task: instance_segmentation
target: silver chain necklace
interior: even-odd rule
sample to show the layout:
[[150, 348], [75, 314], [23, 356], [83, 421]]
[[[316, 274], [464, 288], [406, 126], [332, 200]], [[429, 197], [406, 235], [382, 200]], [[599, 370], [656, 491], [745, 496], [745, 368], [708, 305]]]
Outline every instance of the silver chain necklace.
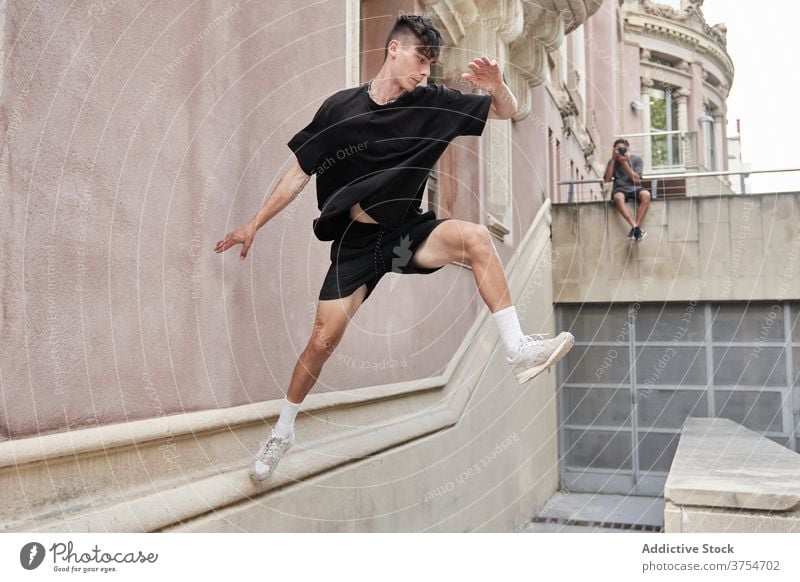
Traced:
[[[367, 85], [368, 93], [371, 99], [376, 103], [378, 103], [378, 101], [373, 94], [371, 90], [371, 85], [374, 78], [369, 80]], [[407, 91], [403, 90], [401, 94], [397, 97], [393, 99], [388, 100], [382, 105], [386, 105], [394, 102], [398, 99], [405, 95]]]

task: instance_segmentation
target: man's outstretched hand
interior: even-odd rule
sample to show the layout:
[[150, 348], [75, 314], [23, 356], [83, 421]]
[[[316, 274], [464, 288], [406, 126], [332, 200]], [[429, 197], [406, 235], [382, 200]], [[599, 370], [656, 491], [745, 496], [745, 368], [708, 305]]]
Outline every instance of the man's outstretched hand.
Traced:
[[243, 244], [240, 254], [240, 260], [244, 260], [253, 242], [256, 232], [255, 226], [250, 223], [246, 223], [229, 233], [221, 240], [217, 242], [214, 248], [215, 252], [220, 253], [237, 244]]
[[485, 56], [472, 60], [468, 65], [472, 72], [462, 73], [461, 78], [476, 85], [486, 91], [493, 92], [501, 87], [504, 83], [501, 68], [496, 61]]

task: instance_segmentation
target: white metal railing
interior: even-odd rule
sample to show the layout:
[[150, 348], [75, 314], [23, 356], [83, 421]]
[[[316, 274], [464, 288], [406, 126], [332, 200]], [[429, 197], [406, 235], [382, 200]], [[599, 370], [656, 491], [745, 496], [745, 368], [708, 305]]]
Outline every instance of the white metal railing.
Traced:
[[[744, 180], [752, 174], [762, 174], [781, 173], [800, 172], [800, 168], [780, 168], [776, 169], [770, 169], [739, 171], [708, 171], [675, 173], [671, 172], [661, 173], [644, 173], [641, 180], [651, 182], [651, 194], [653, 198], [659, 197], [659, 181], [687, 179], [687, 190], [689, 186], [688, 180], [701, 178], [716, 177], [739, 176], [741, 194], [746, 191]], [[587, 185], [599, 185], [599, 199], [603, 199], [605, 181], [601, 179], [591, 179], [587, 180], [567, 181], [558, 182], [557, 187], [568, 186], [565, 202], [574, 202], [576, 197], [580, 193], [580, 186]], [[592, 201], [598, 199], [590, 195], [586, 201]], [[553, 202], [563, 202], [561, 195]]]

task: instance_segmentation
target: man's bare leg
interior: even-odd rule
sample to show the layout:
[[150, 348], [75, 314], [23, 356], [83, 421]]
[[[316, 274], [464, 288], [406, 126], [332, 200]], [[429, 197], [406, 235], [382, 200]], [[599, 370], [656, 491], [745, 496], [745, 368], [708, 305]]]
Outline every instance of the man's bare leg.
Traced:
[[491, 311], [508, 354], [508, 362], [512, 367], [515, 376], [520, 384], [529, 381], [554, 364], [568, 352], [574, 344], [574, 337], [568, 332], [562, 332], [555, 338], [548, 340], [523, 335], [515, 308], [512, 304], [508, 285], [502, 264], [495, 250], [491, 236], [486, 226], [463, 221], [451, 219], [436, 226], [428, 237], [417, 249], [412, 258], [412, 264], [425, 268], [439, 267], [454, 261], [470, 261], [476, 283], [482, 298]]
[[306, 346], [297, 361], [287, 393], [287, 399], [294, 403], [301, 403], [316, 382], [324, 364], [338, 345], [350, 320], [362, 303], [368, 287], [364, 284], [348, 297], [334, 300], [319, 300], [311, 335]]
[[268, 437], [261, 445], [250, 468], [250, 477], [257, 481], [263, 481], [273, 474], [280, 460], [292, 444], [294, 431], [294, 420], [301, 404], [317, 380], [324, 364], [333, 352], [340, 341], [349, 322], [363, 301], [368, 287], [364, 284], [348, 297], [334, 300], [319, 300], [312, 332], [307, 345], [296, 363], [286, 398], [284, 399], [278, 421]]
[[483, 225], [452, 219], [439, 224], [417, 249], [412, 258], [413, 265], [425, 268], [434, 268], [448, 264], [453, 261], [470, 262], [479, 293], [492, 313], [508, 307], [512, 305], [509, 288], [502, 263], [494, 247], [489, 230]]
[[617, 192], [613, 194], [613, 200], [617, 209], [624, 219], [629, 223], [632, 228], [636, 227], [638, 223], [635, 223], [633, 218], [626, 204], [625, 200], [625, 196], [622, 192]]
[[645, 190], [641, 190], [639, 193], [639, 207], [637, 213], [636, 222], [636, 226], [641, 226], [647, 213], [650, 204], [651, 198], [649, 191]]

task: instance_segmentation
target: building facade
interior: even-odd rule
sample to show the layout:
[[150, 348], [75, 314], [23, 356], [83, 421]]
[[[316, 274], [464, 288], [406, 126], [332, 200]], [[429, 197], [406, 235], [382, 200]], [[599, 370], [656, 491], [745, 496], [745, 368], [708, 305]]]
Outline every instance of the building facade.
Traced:
[[254, 215], [292, 160], [286, 141], [309, 121], [325, 97], [374, 75], [390, 23], [403, 11], [430, 14], [447, 37], [447, 64], [436, 77], [455, 86], [470, 59], [485, 54], [499, 60], [521, 107], [515, 120], [491, 120], [482, 137], [459, 137], [440, 160], [425, 200], [438, 214], [486, 224], [492, 231], [527, 330], [553, 330], [547, 217], [553, 169], [570, 167], [548, 158], [548, 143], [558, 142], [563, 161], [575, 159], [577, 176], [588, 175], [580, 145], [566, 133], [567, 102], [556, 100], [545, 82], [553, 72], [568, 73], [554, 53], [602, 8], [600, 0], [529, 2], [285, 2], [107, 3], [88, 0], [61, 11], [24, 2], [7, 2], [2, 7], [4, 149], [2, 159], [2, 314], [0, 455], [5, 501], [0, 519], [3, 529], [163, 531], [174, 529], [384, 531], [480, 529], [506, 531], [527, 521], [557, 487], [554, 377], [541, 378], [542, 391], [520, 394], [508, 372], [469, 265], [450, 264], [433, 276], [389, 276], [360, 310], [304, 405], [296, 425], [305, 446], [281, 465], [285, 473], [260, 490], [246, 478], [246, 467], [276, 415], [295, 364], [312, 328], [317, 295], [328, 265], [329, 245], [315, 239], [310, 225], [317, 212], [313, 183], [259, 233], [247, 262], [212, 252], [215, 240]]
[[[483, 54], [497, 59], [520, 107], [513, 120], [489, 120], [482, 137], [460, 137], [451, 144], [429, 177], [425, 203], [439, 215], [485, 224], [492, 233], [526, 332], [552, 332], [590, 315], [567, 306], [573, 302], [630, 303], [632, 295], [582, 295], [585, 275], [565, 267], [583, 233], [604, 215], [565, 220], [559, 202], [601, 202], [606, 195], [599, 182], [615, 136], [637, 134], [650, 171], [726, 168], [725, 100], [734, 77], [722, 27], [706, 25], [698, 0], [672, 11], [644, 0], [440, 1], [425, 0], [233, 3], [208, 0], [186, 5], [86, 2], [63, 12], [15, 0], [3, 4], [2, 171], [2, 309], [0, 476], [6, 496], [0, 521], [6, 531], [509, 531], [525, 523], [563, 482], [562, 459], [585, 459], [586, 449], [564, 449], [563, 393], [555, 374], [543, 375], [522, 392], [510, 374], [469, 265], [451, 264], [432, 276], [388, 276], [358, 313], [305, 404], [296, 426], [305, 446], [285, 458], [281, 475], [260, 489], [247, 480], [245, 467], [277, 414], [296, 360], [310, 334], [318, 289], [327, 270], [329, 247], [314, 238], [310, 223], [317, 214], [312, 180], [305, 192], [259, 232], [247, 264], [212, 252], [214, 241], [253, 215], [292, 160], [286, 142], [333, 92], [366, 81], [380, 68], [386, 34], [397, 15], [417, 12], [435, 20], [448, 45], [432, 80], [471, 92], [459, 79], [470, 60]], [[636, 266], [669, 263], [664, 257], [641, 257]]]

